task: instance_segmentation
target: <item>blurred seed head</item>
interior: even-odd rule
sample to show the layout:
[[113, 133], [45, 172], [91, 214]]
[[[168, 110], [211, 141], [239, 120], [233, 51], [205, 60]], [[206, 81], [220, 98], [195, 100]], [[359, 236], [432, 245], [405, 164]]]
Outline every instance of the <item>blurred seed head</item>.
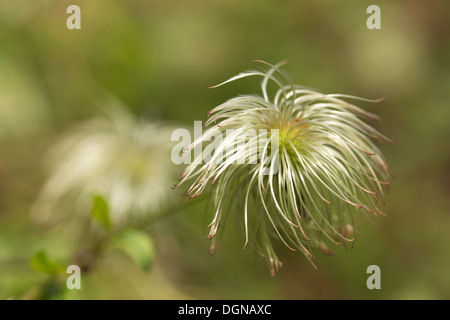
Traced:
[[107, 201], [112, 222], [120, 224], [154, 214], [169, 203], [174, 196], [170, 191], [170, 184], [173, 180], [174, 167], [170, 161], [170, 135], [173, 130], [172, 127], [150, 122], [137, 118], [124, 109], [110, 108], [105, 116], [85, 121], [60, 138], [50, 151], [46, 160], [51, 169], [51, 173], [32, 207], [32, 216], [41, 221], [51, 221], [64, 218], [69, 214], [90, 215], [93, 196], [100, 195]]
[[[278, 157], [278, 172], [273, 170], [274, 162], [262, 161], [255, 164], [236, 161], [214, 162], [214, 156], [206, 163], [192, 163], [183, 171], [178, 186], [193, 179], [187, 194], [194, 198], [210, 184], [215, 214], [210, 225], [209, 238], [214, 238], [218, 230], [224, 223], [228, 211], [233, 210], [238, 213], [238, 224], [245, 234], [244, 249], [249, 243], [267, 260], [272, 274], [276, 273], [282, 264], [274, 248], [274, 243], [277, 239], [293, 251], [299, 250], [314, 265], [311, 248], [316, 248], [327, 254], [333, 253], [328, 244], [342, 245], [354, 241], [355, 220], [359, 217], [370, 221], [370, 216], [383, 214], [378, 206], [383, 203], [384, 190], [389, 183], [390, 175], [388, 165], [374, 141], [383, 143], [391, 141], [364, 121], [378, 119], [376, 115], [367, 112], [346, 100], [371, 101], [355, 97], [339, 94], [326, 94], [292, 83], [286, 74], [279, 69], [286, 61], [274, 66], [262, 61], [254, 61], [264, 64], [269, 70], [251, 70], [237, 75], [215, 87], [243, 78], [253, 76], [262, 76], [261, 89], [263, 95], [243, 95], [230, 99], [207, 113], [210, 118], [205, 124], [206, 131], [191, 147], [201, 144], [205, 146], [217, 130], [224, 133], [230, 128], [238, 132], [256, 132], [254, 136], [234, 147], [234, 157], [261, 157], [261, 152]], [[278, 143], [275, 148], [267, 144], [261, 149], [254, 146], [256, 140], [261, 138], [257, 132], [267, 132], [266, 138], [270, 139], [273, 129], [278, 130]], [[223, 139], [215, 150], [227, 150], [234, 141]], [[276, 93], [270, 97], [268, 88], [269, 80], [276, 86]], [[277, 173], [267, 175], [267, 169]]]

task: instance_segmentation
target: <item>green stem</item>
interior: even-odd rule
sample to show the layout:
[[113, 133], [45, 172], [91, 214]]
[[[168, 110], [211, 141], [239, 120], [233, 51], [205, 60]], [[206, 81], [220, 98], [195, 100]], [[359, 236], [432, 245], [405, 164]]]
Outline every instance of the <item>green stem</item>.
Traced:
[[109, 231], [103, 237], [97, 238], [91, 246], [80, 250], [75, 253], [72, 260], [73, 264], [79, 265], [82, 270], [87, 271], [92, 267], [95, 259], [101, 252], [104, 248], [106, 243], [111, 239], [127, 229], [136, 229], [141, 230], [163, 219], [183, 211], [206, 199], [206, 195], [201, 195], [193, 199], [184, 199], [176, 205], [165, 208], [155, 215], [151, 215], [145, 219], [140, 220], [136, 222], [127, 224]]
[[[111, 239], [125, 230], [130, 228], [139, 229], [144, 229], [149, 226], [172, 215], [183, 211], [206, 199], [206, 196], [202, 195], [194, 199], [189, 200], [185, 199], [181, 201], [176, 205], [164, 209], [155, 215], [151, 215], [147, 218], [139, 221], [116, 228], [106, 233], [101, 237], [96, 236], [92, 239], [93, 243], [86, 248], [82, 248], [75, 252], [70, 260], [70, 264], [78, 265], [84, 274], [90, 271], [95, 265], [95, 260], [105, 247], [105, 244]], [[20, 298], [29, 299], [40, 299], [43, 291], [49, 283], [60, 282], [61, 287], [65, 285], [64, 280], [63, 282], [64, 277], [59, 277], [57, 273], [50, 278], [22, 294]], [[87, 237], [88, 234], [83, 233], [82, 237]], [[89, 225], [88, 227], [84, 230], [89, 230]]]

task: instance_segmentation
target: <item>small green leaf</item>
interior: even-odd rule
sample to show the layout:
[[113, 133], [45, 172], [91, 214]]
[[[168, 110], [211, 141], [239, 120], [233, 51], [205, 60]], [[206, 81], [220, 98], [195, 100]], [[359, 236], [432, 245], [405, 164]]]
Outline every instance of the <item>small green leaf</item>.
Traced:
[[32, 268], [40, 272], [52, 274], [63, 272], [65, 269], [64, 265], [60, 264], [49, 259], [47, 255], [44, 251], [40, 250], [42, 251], [37, 252], [31, 259], [30, 263]]
[[122, 251], [129, 256], [134, 263], [144, 271], [149, 271], [154, 258], [154, 244], [152, 238], [146, 233], [142, 231], [132, 229], [128, 229], [123, 232], [111, 240], [111, 244], [112, 248], [118, 249]]
[[105, 200], [103, 196], [99, 195], [94, 195], [92, 198], [92, 202], [93, 202], [91, 214], [93, 219], [100, 223], [101, 225], [107, 229], [111, 228], [111, 223], [109, 215], [109, 209], [107, 201]]
[[42, 285], [39, 292], [37, 297], [33, 298], [35, 299], [44, 300], [66, 300], [68, 296], [68, 289], [64, 282], [59, 281], [57, 277], [53, 277], [43, 284]]

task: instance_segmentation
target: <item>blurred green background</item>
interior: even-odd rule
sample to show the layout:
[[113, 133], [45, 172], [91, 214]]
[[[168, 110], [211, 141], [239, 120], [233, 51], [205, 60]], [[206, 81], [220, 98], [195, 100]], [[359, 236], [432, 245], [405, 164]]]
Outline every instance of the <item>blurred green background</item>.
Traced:
[[[0, 299], [414, 299], [450, 299], [450, 124], [450, 4], [446, 1], [286, 1], [254, 0], [184, 1], [28, 0], [0, 0]], [[206, 120], [205, 113], [225, 100], [238, 94], [259, 92], [259, 79], [247, 79], [213, 90], [204, 89], [251, 67], [253, 58], [275, 63], [285, 59], [293, 60], [285, 68], [294, 82], [332, 93], [344, 93], [370, 98], [386, 98], [377, 104], [363, 103], [362, 107], [381, 116], [384, 122], [372, 124], [397, 143], [381, 147], [394, 172], [385, 210], [389, 216], [375, 219], [381, 228], [361, 222], [357, 241], [352, 249], [335, 248], [333, 257], [315, 254], [320, 261], [316, 270], [298, 253], [293, 253], [280, 246], [281, 257], [286, 263], [277, 276], [271, 278], [265, 261], [249, 249], [241, 251], [242, 241], [231, 218], [213, 256], [208, 255], [206, 202], [199, 201], [176, 212], [145, 227], [154, 251], [147, 258], [151, 268], [144, 270], [122, 251], [108, 250], [96, 256], [94, 265], [82, 273], [82, 290], [64, 290], [66, 274], [48, 274], [30, 266], [30, 260], [37, 252], [44, 251], [50, 259], [66, 265], [78, 251], [89, 246], [90, 239], [75, 222], [44, 226], [31, 217], [30, 210], [49, 174], [45, 153], [76, 124], [100, 115], [112, 100], [119, 101], [136, 117], [192, 129], [193, 120]], [[67, 7], [73, 3], [81, 7], [81, 30], [66, 29]], [[381, 7], [381, 30], [368, 30], [366, 7], [375, 3]], [[374, 264], [381, 267], [381, 290], [368, 290], [366, 268]], [[164, 182], [169, 191], [175, 180]], [[93, 230], [94, 238], [105, 233]]]

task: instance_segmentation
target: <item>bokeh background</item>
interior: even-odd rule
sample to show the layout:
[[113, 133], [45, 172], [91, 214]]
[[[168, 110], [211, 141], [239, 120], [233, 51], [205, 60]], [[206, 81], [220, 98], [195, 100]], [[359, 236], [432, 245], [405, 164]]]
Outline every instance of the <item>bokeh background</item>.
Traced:
[[[1, 1], [0, 6], [0, 299], [25, 299], [450, 299], [450, 293], [450, 105], [450, 4], [446, 1], [359, 1], [187, 0], [179, 1], [33, 0]], [[374, 219], [381, 227], [361, 222], [357, 241], [352, 249], [335, 248], [333, 256], [316, 255], [320, 261], [316, 270], [298, 253], [279, 247], [285, 265], [278, 275], [271, 277], [265, 262], [249, 248], [241, 251], [242, 237], [237, 234], [231, 216], [214, 255], [208, 255], [209, 240], [205, 239], [209, 217], [205, 201], [179, 204], [178, 193], [159, 218], [132, 228], [142, 237], [144, 252], [114, 249], [88, 251], [91, 246], [112, 232], [64, 212], [64, 205], [55, 214], [64, 218], [55, 223], [43, 223], [31, 211], [51, 172], [48, 151], [75, 128], [91, 119], [101, 117], [119, 105], [126, 116], [191, 129], [194, 120], [201, 121], [212, 107], [237, 94], [259, 92], [259, 79], [247, 79], [213, 90], [204, 89], [253, 66], [252, 59], [261, 59], [273, 63], [286, 59], [293, 61], [285, 68], [294, 82], [332, 93], [344, 93], [371, 98], [386, 97], [381, 103], [361, 103], [362, 107], [381, 116], [384, 122], [372, 124], [396, 142], [382, 147], [394, 174], [385, 209], [388, 216]], [[89, 268], [82, 269], [82, 290], [65, 290], [66, 274], [50, 266], [69, 264], [86, 251]], [[368, 30], [366, 7], [375, 3], [381, 7], [381, 30]], [[81, 7], [81, 30], [68, 30], [66, 9], [71, 3]], [[381, 267], [381, 290], [368, 290], [366, 268], [374, 264]], [[170, 192], [176, 176], [158, 183]], [[66, 211], [71, 211], [73, 203], [67, 200]]]

